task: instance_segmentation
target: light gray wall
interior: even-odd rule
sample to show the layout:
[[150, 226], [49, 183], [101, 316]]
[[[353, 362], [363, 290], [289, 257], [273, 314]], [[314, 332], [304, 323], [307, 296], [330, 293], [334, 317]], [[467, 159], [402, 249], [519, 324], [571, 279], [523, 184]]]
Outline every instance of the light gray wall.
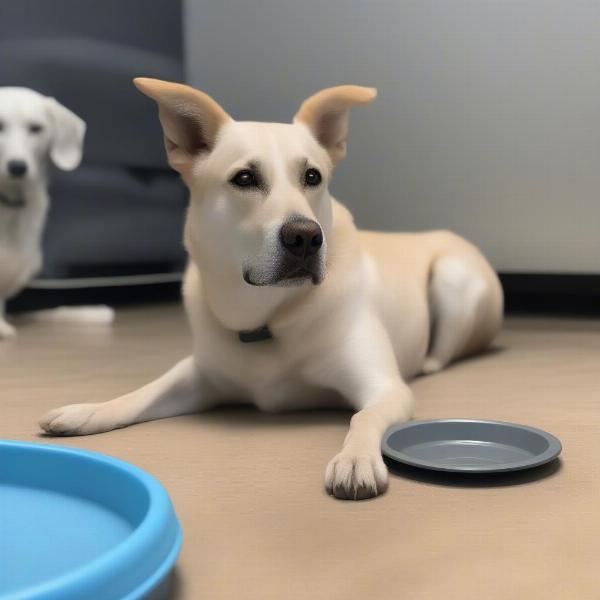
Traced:
[[361, 227], [413, 230], [444, 227], [454, 229], [480, 244], [498, 268], [507, 271], [600, 272], [600, 1], [570, 0], [187, 0], [185, 23], [189, 82], [215, 96], [237, 118], [245, 120], [289, 120], [302, 99], [319, 88], [341, 83], [376, 85], [381, 93], [375, 104], [352, 114], [348, 158], [339, 169], [333, 188], [337, 196], [352, 208]]

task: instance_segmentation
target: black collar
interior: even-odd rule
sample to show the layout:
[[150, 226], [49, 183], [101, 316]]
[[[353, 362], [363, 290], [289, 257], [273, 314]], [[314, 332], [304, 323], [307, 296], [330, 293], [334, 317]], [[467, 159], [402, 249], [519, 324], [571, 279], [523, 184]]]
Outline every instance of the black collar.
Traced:
[[239, 340], [244, 343], [249, 343], [258, 342], [266, 340], [272, 339], [273, 337], [272, 333], [269, 328], [267, 324], [257, 329], [249, 331], [239, 331], [238, 334]]
[[21, 196], [17, 196], [16, 198], [12, 198], [7, 195], [0, 193], [0, 205], [12, 209], [19, 209], [25, 207], [25, 199]]

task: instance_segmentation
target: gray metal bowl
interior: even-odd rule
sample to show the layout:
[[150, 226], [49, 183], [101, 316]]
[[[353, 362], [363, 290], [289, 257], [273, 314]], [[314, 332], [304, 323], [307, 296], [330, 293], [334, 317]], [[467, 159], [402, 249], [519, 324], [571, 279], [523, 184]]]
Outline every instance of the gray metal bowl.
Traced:
[[396, 461], [413, 466], [439, 471], [477, 473], [503, 472], [519, 470], [535, 467], [546, 463], [557, 457], [562, 449], [560, 441], [554, 436], [536, 428], [507, 422], [459, 419], [447, 419], [443, 420], [414, 421], [392, 427], [385, 433], [382, 443], [382, 451], [384, 455]]

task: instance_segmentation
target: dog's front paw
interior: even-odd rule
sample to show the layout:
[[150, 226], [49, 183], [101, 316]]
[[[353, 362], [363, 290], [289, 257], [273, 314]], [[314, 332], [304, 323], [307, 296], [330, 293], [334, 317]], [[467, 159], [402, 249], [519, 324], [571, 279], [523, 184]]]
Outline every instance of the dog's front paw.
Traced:
[[327, 467], [325, 477], [325, 486], [328, 493], [340, 499], [359, 500], [370, 498], [386, 492], [388, 479], [387, 469], [380, 454], [354, 454], [343, 450], [330, 461]]
[[62, 407], [52, 410], [42, 417], [38, 424], [47, 434], [69, 436], [86, 435], [108, 431], [117, 427], [117, 425], [111, 422], [103, 412], [101, 403], [92, 403], [88, 404], [75, 404]]
[[0, 341], [16, 337], [16, 329], [10, 324], [4, 320], [0, 319]]

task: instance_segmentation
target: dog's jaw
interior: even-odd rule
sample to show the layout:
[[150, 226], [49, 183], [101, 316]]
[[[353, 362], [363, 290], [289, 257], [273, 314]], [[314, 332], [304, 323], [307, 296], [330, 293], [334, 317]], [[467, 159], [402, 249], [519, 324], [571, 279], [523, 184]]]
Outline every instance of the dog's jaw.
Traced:
[[281, 254], [276, 254], [274, 258], [269, 261], [262, 260], [257, 264], [252, 261], [246, 261], [242, 267], [242, 277], [247, 284], [257, 287], [299, 287], [308, 282], [316, 286], [322, 283], [325, 277], [326, 267], [326, 244], [319, 253], [305, 259], [297, 259]]
[[314, 271], [301, 267], [290, 273], [271, 280], [255, 280], [252, 276], [250, 269], [244, 269], [242, 277], [245, 282], [250, 285], [256, 287], [299, 287], [308, 282], [315, 286], [320, 285], [324, 279], [324, 274], [321, 269]]

